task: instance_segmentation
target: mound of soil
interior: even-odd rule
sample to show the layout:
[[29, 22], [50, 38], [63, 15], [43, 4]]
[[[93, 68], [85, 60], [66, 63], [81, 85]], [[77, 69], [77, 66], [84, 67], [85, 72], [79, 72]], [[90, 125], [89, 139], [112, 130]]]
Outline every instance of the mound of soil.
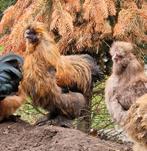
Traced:
[[131, 149], [125, 145], [122, 145], [115, 143], [107, 141], [101, 140], [83, 133], [77, 130], [58, 127], [46, 125], [42, 126], [32, 126], [22, 121], [18, 121], [20, 122], [8, 122], [0, 124], [0, 151], [131, 151]]

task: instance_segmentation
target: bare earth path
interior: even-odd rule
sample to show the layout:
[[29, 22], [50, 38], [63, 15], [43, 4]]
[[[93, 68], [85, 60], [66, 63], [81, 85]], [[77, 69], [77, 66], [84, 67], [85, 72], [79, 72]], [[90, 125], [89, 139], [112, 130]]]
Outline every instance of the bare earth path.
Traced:
[[20, 121], [15, 123], [13, 122], [8, 122], [0, 124], [0, 151], [131, 151], [131, 149], [125, 145], [121, 145], [119, 144], [101, 140], [83, 133], [77, 130], [50, 126], [46, 125], [38, 127], [32, 126], [22, 121]]

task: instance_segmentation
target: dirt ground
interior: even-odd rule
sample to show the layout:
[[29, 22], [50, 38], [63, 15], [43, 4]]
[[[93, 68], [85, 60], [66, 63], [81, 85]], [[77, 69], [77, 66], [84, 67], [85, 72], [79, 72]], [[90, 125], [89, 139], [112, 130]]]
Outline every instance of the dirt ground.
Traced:
[[46, 125], [42, 126], [32, 126], [22, 121], [18, 121], [20, 122], [11, 122], [1, 123], [0, 126], [0, 151], [131, 151], [131, 149], [125, 145], [123, 144], [119, 144], [107, 141], [101, 140], [83, 133], [77, 130], [58, 127]]

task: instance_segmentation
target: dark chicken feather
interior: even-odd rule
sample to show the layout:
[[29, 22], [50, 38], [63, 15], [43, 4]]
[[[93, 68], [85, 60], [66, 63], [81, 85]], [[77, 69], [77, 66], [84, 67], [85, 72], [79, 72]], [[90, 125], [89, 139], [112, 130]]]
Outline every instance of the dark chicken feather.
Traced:
[[101, 81], [104, 79], [104, 74], [102, 70], [101, 71], [100, 66], [96, 63], [96, 59], [95, 61], [94, 58], [87, 54], [83, 54], [85, 55], [81, 55], [82, 58], [87, 60], [87, 63], [88, 61], [91, 66], [92, 81], [94, 82]]
[[0, 56], [0, 62], [12, 64], [16, 63], [14, 64], [16, 65], [20, 64], [22, 67], [23, 62], [23, 58], [21, 56], [11, 53], [8, 54], [4, 56]]
[[7, 96], [12, 94], [18, 91], [18, 87], [19, 83], [22, 78], [22, 74], [21, 69], [23, 62], [23, 58], [17, 55], [10, 53], [12, 54], [8, 54], [4, 56], [1, 56], [0, 59], [0, 100], [2, 100]]

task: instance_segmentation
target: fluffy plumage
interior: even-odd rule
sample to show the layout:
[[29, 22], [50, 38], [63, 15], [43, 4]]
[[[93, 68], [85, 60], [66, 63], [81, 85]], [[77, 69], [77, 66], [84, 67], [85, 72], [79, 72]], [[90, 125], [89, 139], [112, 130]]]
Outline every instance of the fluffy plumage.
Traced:
[[[51, 66], [55, 67], [57, 71], [56, 76], [58, 86], [63, 87], [67, 87], [70, 91], [74, 86], [75, 91], [79, 91], [83, 93], [85, 95], [87, 95], [91, 93], [92, 83], [94, 81], [103, 79], [104, 76], [102, 72], [92, 57], [88, 55], [76, 55], [64, 56], [60, 54], [57, 46], [54, 41], [49, 35], [47, 29], [44, 24], [37, 22], [33, 24], [28, 28], [30, 32], [26, 37], [31, 37], [28, 41], [27, 43], [29, 52], [34, 51], [34, 47], [38, 46], [35, 49], [40, 49], [40, 52], [43, 48], [47, 53], [45, 55], [43, 54], [46, 58], [46, 62], [50, 64]], [[33, 45], [29, 44], [29, 41], [31, 42], [35, 41]]]
[[133, 104], [129, 110], [125, 121], [124, 122], [124, 127], [126, 131], [135, 143], [134, 147], [134, 151], [146, 151], [147, 149], [147, 94], [146, 94], [137, 99], [136, 103]]
[[147, 100], [147, 78], [144, 72], [144, 70], [142, 66], [133, 54], [133, 45], [130, 43], [125, 42], [121, 42], [117, 41], [119, 42], [114, 42], [114, 43], [111, 48], [111, 53], [113, 62], [112, 73], [106, 84], [105, 95], [105, 99], [109, 112], [114, 120], [125, 129], [128, 134], [133, 140], [135, 144], [134, 147], [134, 151], [146, 151], [147, 149], [147, 122], [146, 118]]
[[101, 79], [103, 76], [102, 72], [96, 64], [92, 57], [88, 55], [78, 55], [64, 56], [60, 54], [57, 46], [54, 41], [49, 35], [47, 29], [43, 23], [35, 22], [28, 27], [25, 33], [26, 43], [26, 55], [24, 64], [23, 69], [24, 73], [23, 75], [24, 77], [22, 83], [22, 87], [27, 94], [31, 96], [35, 105], [42, 107], [50, 112], [51, 115], [55, 115], [53, 117], [60, 115], [65, 116], [70, 119], [72, 119], [81, 115], [85, 114], [84, 108], [86, 111], [89, 104], [89, 99], [91, 96], [93, 81], [97, 79]]
[[128, 109], [129, 109], [132, 104], [135, 103], [138, 98], [146, 93], [147, 93], [147, 78], [144, 72], [144, 68], [143, 67], [136, 58], [133, 54], [133, 45], [130, 43], [118, 41], [114, 42], [111, 48], [110, 53], [111, 53], [113, 62], [112, 73], [108, 80], [106, 84], [105, 93], [105, 101], [108, 109], [112, 117], [118, 124], [123, 125], [124, 119], [126, 118]]
[[73, 91], [77, 91], [82, 93], [86, 96], [90, 95], [93, 86], [93, 82], [97, 80], [101, 80], [103, 77], [103, 75], [96, 63], [91, 56], [90, 56], [86, 54], [84, 55], [79, 55], [61, 56], [60, 58], [60, 62], [58, 65], [56, 78], [57, 80], [57, 84], [62, 87], [68, 87], [69, 90]]
[[55, 79], [56, 70], [55, 68], [46, 62], [46, 60], [43, 55], [44, 52], [36, 49], [33, 53], [30, 53], [26, 55], [23, 68], [23, 79], [21, 83], [22, 89], [23, 87], [24, 92], [31, 97], [35, 106], [38, 106], [50, 111], [50, 116], [51, 118], [55, 118], [56, 116], [61, 115], [65, 116], [71, 119], [75, 118], [75, 117], [80, 115], [80, 110], [84, 107], [85, 103], [85, 100], [83, 95], [79, 93], [67, 92], [69, 93], [62, 93], [62, 89], [56, 84], [56, 77]]
[[[81, 114], [81, 110], [85, 108], [86, 102], [84, 96], [80, 93], [68, 91], [64, 92], [59, 85], [57, 85], [56, 75], [58, 71], [58, 67], [61, 60], [59, 52], [56, 50], [57, 48], [54, 42], [49, 36], [44, 28], [44, 25], [40, 24], [36, 24], [36, 26], [32, 26], [27, 29], [25, 33], [26, 41], [26, 48], [27, 46], [25, 59], [23, 67], [23, 79], [21, 83], [21, 86], [24, 91], [28, 95], [32, 98], [34, 105], [39, 106], [49, 111], [50, 113], [50, 119], [54, 119], [59, 116], [62, 116], [67, 118], [68, 119], [72, 119], [79, 116]], [[68, 78], [72, 78], [74, 77], [70, 77]]]
[[9, 55], [1, 56], [0, 59], [0, 95], [1, 93], [0, 98], [1, 101], [6, 96], [12, 94], [10, 93], [14, 93], [18, 91], [18, 88], [19, 82], [22, 78], [22, 76], [21, 69], [20, 69], [23, 63], [23, 59], [19, 56], [14, 54], [7, 54]]
[[20, 56], [13, 54], [8, 54], [4, 56], [1, 56], [0, 59], [0, 120], [2, 120], [15, 112], [18, 107], [22, 104], [24, 100], [24, 96], [21, 94], [23, 93], [17, 94], [18, 92], [19, 83], [22, 78], [22, 74], [21, 69], [23, 62], [23, 58], [20, 57]]

